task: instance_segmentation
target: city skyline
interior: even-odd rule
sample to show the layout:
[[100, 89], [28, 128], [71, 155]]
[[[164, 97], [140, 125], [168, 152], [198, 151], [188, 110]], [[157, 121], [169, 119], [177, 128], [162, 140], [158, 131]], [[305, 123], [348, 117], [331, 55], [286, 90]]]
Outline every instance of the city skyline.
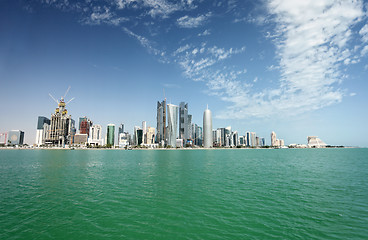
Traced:
[[[0, 78], [4, 102], [0, 107], [3, 116], [0, 120], [0, 133], [16, 129], [24, 131], [25, 143], [32, 144], [36, 141], [37, 116], [51, 117], [56, 105], [48, 95], [62, 96], [67, 88], [71, 86], [67, 99], [76, 98], [68, 106], [69, 113], [78, 125], [78, 118], [86, 116], [101, 127], [105, 136], [107, 124], [113, 123], [117, 126], [123, 122], [128, 132], [143, 121], [147, 121], [147, 126], [156, 126], [156, 100], [167, 98], [167, 104], [188, 103], [192, 123], [201, 124], [206, 103], [210, 106], [214, 129], [230, 126], [242, 137], [249, 131], [266, 138], [269, 144], [269, 135], [273, 130], [284, 139], [286, 144], [307, 142], [306, 136], [318, 136], [329, 145], [368, 146], [367, 129], [363, 122], [368, 116], [366, 108], [368, 84], [365, 80], [368, 75], [367, 53], [368, 47], [367, 3], [360, 1], [344, 2], [322, 1], [318, 4], [282, 1], [216, 1], [212, 2], [184, 1], [177, 3], [163, 0], [152, 6], [149, 1], [125, 1], [68, 3], [61, 1], [7, 1], [0, 2], [0, 33]], [[305, 19], [297, 16], [305, 8]]]

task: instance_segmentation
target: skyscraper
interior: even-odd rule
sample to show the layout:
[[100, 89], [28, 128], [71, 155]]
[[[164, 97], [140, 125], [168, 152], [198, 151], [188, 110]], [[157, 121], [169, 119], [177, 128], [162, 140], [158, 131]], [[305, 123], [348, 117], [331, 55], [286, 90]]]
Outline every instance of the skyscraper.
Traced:
[[256, 147], [257, 146], [256, 141], [256, 133], [255, 132], [251, 132], [250, 134], [251, 138], [251, 147]]
[[249, 147], [251, 146], [251, 135], [249, 131], [247, 132], [246, 133], [246, 146]]
[[115, 134], [115, 124], [108, 124], [107, 127], [106, 140], [106, 144], [109, 145], [114, 146], [114, 141], [115, 137], [114, 132]]
[[90, 128], [93, 124], [92, 121], [85, 116], [86, 117], [79, 118], [79, 133], [82, 134], [87, 134], [87, 136], [89, 136], [89, 132]]
[[207, 108], [204, 112], [203, 117], [203, 138], [204, 146], [205, 148], [209, 148], [213, 147], [213, 143], [212, 124], [212, 114], [210, 110], [208, 109], [208, 105]]
[[179, 138], [184, 140], [184, 144], [190, 137], [189, 132], [190, 127], [189, 118], [191, 123], [191, 115], [188, 115], [188, 103], [181, 102], [179, 106]]
[[160, 103], [161, 102], [157, 102], [157, 127], [156, 142], [162, 144], [160, 143], [165, 142], [166, 138], [166, 99], [165, 99]]
[[276, 134], [273, 130], [271, 133], [271, 146], [276, 146], [277, 145], [276, 142]]
[[118, 135], [122, 133], [124, 133], [124, 125], [122, 122], [119, 126], [118, 131]]
[[55, 113], [51, 115], [50, 127], [47, 134], [45, 141], [46, 144], [60, 145], [63, 146], [66, 144], [70, 144], [73, 140], [73, 136], [75, 132], [75, 123], [74, 121], [68, 113], [66, 107], [66, 103], [64, 102], [64, 98], [60, 98], [62, 99], [58, 102], [58, 106], [55, 110]]
[[44, 144], [45, 140], [49, 125], [50, 125], [50, 119], [47, 118], [42, 116], [39, 116], [38, 119], [37, 127], [36, 140], [36, 145], [39, 146]]
[[168, 120], [167, 133], [167, 145], [172, 147], [176, 147], [176, 142], [178, 127], [178, 106], [171, 104], [167, 104], [167, 116]]
[[147, 126], [146, 121], [143, 121], [142, 124], [142, 132], [143, 130], [142, 143], [145, 144], [147, 143], [146, 137], [147, 138], [146, 134], [147, 132]]

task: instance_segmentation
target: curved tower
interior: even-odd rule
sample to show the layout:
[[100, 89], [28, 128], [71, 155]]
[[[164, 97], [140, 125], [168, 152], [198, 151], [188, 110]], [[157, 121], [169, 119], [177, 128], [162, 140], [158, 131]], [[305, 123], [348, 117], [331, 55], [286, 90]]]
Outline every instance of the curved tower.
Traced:
[[203, 117], [203, 144], [205, 148], [209, 148], [213, 147], [213, 142], [212, 123], [212, 115], [211, 111], [208, 109], [208, 105], [207, 108], [204, 112]]

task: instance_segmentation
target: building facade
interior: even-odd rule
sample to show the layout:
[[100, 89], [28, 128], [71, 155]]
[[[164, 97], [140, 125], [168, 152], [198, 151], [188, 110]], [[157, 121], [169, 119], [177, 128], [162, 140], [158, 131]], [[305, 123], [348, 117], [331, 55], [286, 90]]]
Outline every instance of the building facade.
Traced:
[[167, 145], [172, 147], [176, 147], [176, 143], [178, 128], [178, 111], [179, 107], [176, 105], [171, 104], [167, 104], [167, 117], [168, 121], [167, 132]]
[[157, 102], [157, 127], [156, 142], [160, 144], [164, 144], [166, 140], [166, 99], [165, 99], [160, 103], [161, 102]]
[[24, 132], [20, 130], [12, 130], [8, 132], [8, 134], [7, 145], [14, 146], [19, 145], [23, 145], [24, 141]]
[[108, 124], [107, 127], [106, 140], [106, 144], [109, 145], [114, 146], [115, 134], [114, 136], [115, 132], [115, 125], [113, 124]]
[[211, 111], [207, 108], [204, 112], [203, 117], [203, 145], [205, 148], [209, 148], [213, 147], [213, 143], [212, 124], [212, 115]]

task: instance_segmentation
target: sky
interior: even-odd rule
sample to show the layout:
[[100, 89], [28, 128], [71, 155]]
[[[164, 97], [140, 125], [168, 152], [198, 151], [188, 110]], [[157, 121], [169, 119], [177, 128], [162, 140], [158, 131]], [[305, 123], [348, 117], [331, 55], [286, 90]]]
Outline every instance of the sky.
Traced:
[[307, 144], [307, 136], [319, 136], [326, 144], [368, 147], [367, 107], [368, 99], [368, 2], [355, 0], [348, 1], [328, 0], [311, 1], [279, 0], [227, 0], [222, 1], [190, 0], [83, 0], [79, 1], [63, 0], [1, 0], [0, 5], [0, 87], [1, 93], [0, 116], [0, 132], [18, 129], [25, 131], [25, 142], [32, 145], [35, 141], [37, 120], [38, 116], [50, 117], [57, 105], [50, 97], [49, 93], [59, 99], [71, 85], [66, 100], [76, 98], [67, 105], [68, 112], [77, 123], [79, 117], [86, 116], [104, 128], [110, 123], [119, 124], [124, 122], [126, 131], [132, 133], [134, 126], [139, 126], [146, 120], [148, 126], [156, 127], [156, 103], [166, 98], [168, 103], [179, 105], [182, 101], [188, 103], [189, 113], [193, 115], [192, 122], [202, 126], [203, 112], [208, 104], [213, 116], [213, 128], [230, 126], [242, 136], [247, 131], [255, 132], [270, 144], [270, 131], [275, 131], [278, 138], [284, 139], [286, 144], [298, 143]]

